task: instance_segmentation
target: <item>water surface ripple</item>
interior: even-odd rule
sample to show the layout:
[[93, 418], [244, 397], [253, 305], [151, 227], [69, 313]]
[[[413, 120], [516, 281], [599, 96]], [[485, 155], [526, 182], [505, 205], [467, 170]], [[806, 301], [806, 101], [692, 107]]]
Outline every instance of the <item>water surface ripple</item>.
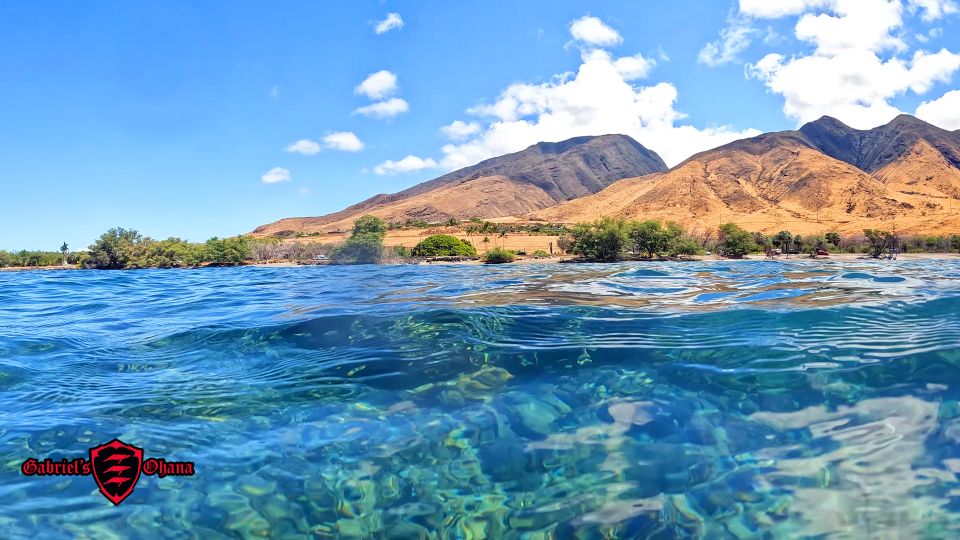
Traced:
[[[394, 266], [211, 269], [176, 271], [0, 273], [0, 536], [14, 538], [690, 538], [953, 538], [960, 521], [960, 260], [629, 263], [612, 265]], [[139, 446], [150, 456], [197, 463], [197, 477], [142, 477], [133, 495], [116, 508], [99, 495], [89, 477], [23, 477], [18, 468], [26, 457], [78, 457], [114, 436]]]

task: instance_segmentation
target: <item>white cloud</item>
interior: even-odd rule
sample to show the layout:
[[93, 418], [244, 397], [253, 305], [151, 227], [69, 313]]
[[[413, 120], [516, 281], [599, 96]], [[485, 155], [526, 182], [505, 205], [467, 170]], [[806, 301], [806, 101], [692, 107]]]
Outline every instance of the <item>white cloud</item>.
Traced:
[[262, 182], [270, 184], [288, 181], [292, 178], [289, 170], [281, 167], [275, 167], [264, 173], [261, 177]]
[[450, 124], [440, 128], [440, 131], [452, 140], [462, 140], [479, 132], [481, 128], [477, 122], [464, 122], [460, 120], [456, 120]]
[[618, 32], [604, 23], [599, 18], [590, 16], [585, 16], [571, 22], [569, 30], [573, 38], [578, 41], [588, 45], [604, 47], [616, 45], [622, 42], [623, 38]]
[[355, 88], [355, 93], [359, 95], [364, 95], [371, 99], [377, 100], [385, 98], [394, 94], [397, 88], [397, 76], [388, 70], [381, 70], [371, 74]]
[[304, 155], [317, 155], [321, 150], [321, 145], [314, 141], [307, 139], [301, 139], [290, 145], [286, 149], [287, 152], [298, 153]]
[[375, 33], [379, 35], [390, 31], [390, 30], [403, 28], [404, 22], [399, 13], [388, 13], [385, 19], [381, 21], [378, 21], [375, 27]]
[[405, 100], [398, 98], [392, 98], [388, 100], [375, 103], [355, 109], [353, 112], [359, 114], [373, 118], [382, 119], [391, 118], [409, 110], [409, 105]]
[[902, 25], [902, 3], [898, 0], [833, 0], [829, 8], [830, 13], [804, 14], [797, 23], [795, 30], [797, 38], [815, 45], [819, 54], [832, 54], [850, 50], [865, 50], [877, 52], [888, 50], [904, 50], [906, 46], [902, 40], [891, 33]]
[[916, 110], [916, 116], [921, 119], [945, 129], [952, 130], [960, 130], [960, 90], [952, 90], [935, 100], [923, 102]]
[[287, 152], [298, 153], [304, 155], [315, 155], [321, 152], [323, 148], [340, 151], [357, 152], [363, 150], [365, 146], [361, 140], [352, 132], [334, 132], [327, 135], [322, 138], [322, 143], [307, 139], [301, 139], [290, 145], [286, 149]]
[[908, 8], [913, 13], [920, 11], [922, 20], [929, 22], [960, 12], [957, 3], [953, 0], [908, 0]]
[[625, 80], [630, 81], [638, 79], [646, 78], [649, 73], [656, 65], [656, 61], [645, 57], [640, 54], [618, 58], [614, 62], [614, 67], [621, 75]]
[[323, 137], [324, 146], [328, 149], [351, 152], [357, 152], [364, 149], [364, 144], [353, 132], [334, 132]]
[[738, 60], [738, 55], [749, 47], [756, 31], [746, 17], [729, 17], [725, 28], [720, 31], [720, 36], [718, 40], [706, 44], [700, 51], [698, 55], [698, 62], [713, 67], [730, 63]]
[[424, 159], [413, 155], [409, 155], [398, 161], [388, 160], [374, 167], [374, 174], [381, 175], [412, 172], [425, 169], [436, 168], [437, 164], [433, 159], [429, 158]]
[[271, 98], [277, 99], [280, 96], [281, 88], [279, 85], [274, 85], [271, 89], [269, 94]]
[[757, 18], [767, 18], [774, 19], [794, 15], [798, 15], [812, 9], [821, 8], [829, 4], [834, 0], [740, 0], [739, 5], [740, 13], [749, 16]]
[[521, 150], [540, 141], [561, 141], [575, 136], [617, 133], [630, 135], [645, 146], [659, 153], [669, 165], [674, 165], [693, 154], [741, 138], [760, 134], [755, 130], [737, 131], [726, 126], [702, 128], [679, 124], [684, 115], [675, 109], [677, 90], [673, 85], [664, 82], [650, 86], [633, 86], [618, 65], [618, 60], [605, 51], [594, 51], [583, 54], [583, 62], [576, 74], [563, 74], [544, 84], [514, 84], [503, 91], [494, 103], [468, 109], [468, 113], [486, 117], [484, 129], [473, 137], [458, 144], [445, 144], [440, 165], [449, 170], [474, 164], [484, 159]]
[[901, 37], [903, 33], [903, 3], [899, 0], [741, 0], [741, 15], [770, 18], [799, 15], [794, 34], [797, 38], [813, 45], [813, 52], [789, 57], [779, 54], [769, 54], [747, 68], [748, 76], [761, 80], [773, 92], [784, 96], [784, 114], [802, 124], [828, 114], [856, 128], [870, 128], [887, 122], [901, 112], [890, 103], [892, 99], [909, 91], [918, 94], [926, 94], [937, 82], [948, 82], [960, 66], [960, 55], [944, 49], [938, 52], [916, 51], [910, 56], [902, 58], [909, 48]]

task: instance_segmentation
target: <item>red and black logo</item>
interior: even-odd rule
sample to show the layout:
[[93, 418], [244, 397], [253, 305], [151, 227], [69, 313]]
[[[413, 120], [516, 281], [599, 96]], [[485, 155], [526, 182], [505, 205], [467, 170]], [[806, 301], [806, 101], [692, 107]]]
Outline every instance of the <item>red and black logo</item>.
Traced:
[[21, 466], [21, 472], [27, 476], [81, 476], [92, 475], [101, 493], [114, 505], [118, 505], [132, 493], [142, 473], [150, 476], [155, 475], [161, 478], [165, 476], [193, 476], [195, 473], [194, 462], [168, 462], [162, 458], [152, 458], [144, 460], [144, 450], [114, 438], [114, 440], [89, 449], [89, 460], [83, 458], [55, 461], [50, 458], [39, 460], [35, 458], [26, 459]]

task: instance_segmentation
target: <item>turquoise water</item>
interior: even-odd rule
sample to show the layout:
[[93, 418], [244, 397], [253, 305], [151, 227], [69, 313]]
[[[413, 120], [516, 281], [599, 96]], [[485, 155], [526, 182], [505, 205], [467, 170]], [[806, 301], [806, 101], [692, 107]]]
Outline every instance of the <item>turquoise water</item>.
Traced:
[[[0, 536], [7, 538], [525, 538], [957, 538], [960, 513], [960, 260], [880, 262], [716, 262], [671, 264], [246, 268], [175, 271], [0, 273]], [[85, 457], [88, 449], [116, 437], [145, 449], [145, 456], [196, 462], [196, 477], [142, 477], [130, 498], [115, 507], [99, 494], [91, 477], [24, 477], [19, 464], [28, 457]]]

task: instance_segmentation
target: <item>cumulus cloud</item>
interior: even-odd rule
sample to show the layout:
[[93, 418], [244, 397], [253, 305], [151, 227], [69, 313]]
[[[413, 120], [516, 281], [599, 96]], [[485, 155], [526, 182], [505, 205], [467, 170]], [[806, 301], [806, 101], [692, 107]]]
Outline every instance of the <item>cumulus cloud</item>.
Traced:
[[292, 178], [289, 170], [281, 167], [274, 167], [262, 175], [261, 178], [262, 182], [269, 184], [278, 183], [288, 181]]
[[335, 132], [327, 135], [322, 139], [325, 147], [334, 150], [352, 152], [357, 152], [364, 149], [364, 143], [352, 132]]
[[[738, 139], [758, 135], [759, 131], [751, 129], [739, 131], [728, 126], [696, 127], [682, 122], [685, 115], [676, 109], [678, 91], [671, 83], [663, 82], [647, 86], [637, 85], [634, 81], [646, 77], [657, 62], [640, 55], [614, 57], [608, 50], [584, 46], [577, 72], [555, 75], [550, 82], [539, 84], [517, 83], [505, 88], [495, 101], [467, 109], [467, 114], [478, 118], [469, 122], [458, 120], [440, 129], [452, 140], [441, 148], [443, 156], [437, 161], [410, 156], [401, 161], [410, 166], [424, 163], [450, 170], [472, 165], [487, 158], [518, 151], [542, 141], [555, 142], [586, 135], [626, 134], [658, 153], [670, 167], [695, 153]], [[583, 26], [584, 19], [595, 19], [588, 17], [571, 23], [570, 32], [580, 43], [620, 43], [619, 35], [612, 28], [604, 40], [597, 28], [609, 28], [598, 19]], [[379, 174], [394, 172], [399, 162], [389, 161], [374, 170]]]
[[921, 119], [945, 129], [952, 130], [960, 130], [960, 90], [954, 90], [948, 92], [939, 98], [934, 100], [924, 102], [916, 109], [916, 116]]
[[520, 150], [541, 141], [560, 141], [576, 136], [615, 133], [627, 134], [658, 153], [671, 166], [697, 152], [715, 147], [737, 139], [759, 134], [756, 130], [738, 131], [726, 126], [718, 126], [701, 129], [682, 123], [684, 115], [674, 108], [679, 94], [672, 84], [663, 82], [649, 86], [634, 86], [618, 67], [618, 60], [605, 51], [585, 53], [577, 73], [556, 76], [553, 81], [541, 84], [517, 83], [503, 90], [495, 102], [470, 109], [468, 113], [482, 117], [485, 125], [479, 133], [464, 142], [444, 145], [440, 165], [447, 169], [454, 169], [474, 164], [484, 159]]
[[919, 12], [923, 20], [929, 22], [960, 12], [957, 3], [953, 0], [908, 0], [908, 7], [912, 13]]
[[375, 30], [376, 35], [383, 34], [392, 30], [403, 28], [404, 22], [399, 13], [388, 13], [385, 19], [376, 23]]
[[307, 139], [301, 139], [290, 145], [286, 149], [287, 152], [298, 153], [304, 155], [317, 155], [323, 148], [334, 150], [352, 152], [357, 152], [363, 150], [365, 146], [361, 140], [352, 132], [334, 132], [327, 135], [322, 138], [322, 143]]
[[619, 44], [623, 40], [621, 35], [615, 30], [604, 23], [601, 19], [591, 16], [585, 16], [571, 22], [570, 27], [570, 33], [575, 40], [587, 45], [602, 47], [607, 47]]
[[470, 122], [468, 123], [460, 120], [456, 120], [450, 124], [440, 128], [440, 131], [450, 139], [453, 140], [462, 140], [478, 133], [481, 129], [479, 123], [475, 122]]
[[826, 6], [835, 0], [740, 0], [739, 5], [740, 13], [752, 17], [774, 19], [794, 15], [798, 15], [812, 9], [821, 8]]
[[645, 57], [640, 54], [635, 54], [637, 55], [621, 57], [613, 61], [614, 66], [617, 71], [625, 80], [630, 81], [646, 78], [651, 70], [656, 66], [656, 61]]
[[[799, 16], [795, 29], [795, 37], [814, 46], [811, 52], [790, 57], [777, 53], [769, 54], [747, 67], [747, 75], [761, 81], [773, 92], [784, 96], [784, 114], [800, 123], [814, 120], [824, 115], [834, 116], [854, 127], [869, 128], [885, 123], [901, 112], [890, 103], [892, 99], [909, 91], [922, 96], [938, 82], [948, 82], [960, 66], [960, 55], [946, 49], [935, 52], [919, 50], [910, 54], [908, 46], [902, 39], [904, 4], [899, 0], [740, 0], [741, 15], [768, 18]], [[916, 8], [927, 12], [946, 13], [945, 3], [932, 0]]]
[[380, 164], [374, 167], [374, 173], [378, 175], [383, 175], [412, 172], [427, 169], [436, 168], [437, 164], [433, 159], [429, 158], [424, 159], [413, 155], [409, 155], [399, 161], [387, 160]]
[[286, 149], [287, 152], [298, 153], [304, 155], [317, 155], [321, 150], [321, 145], [314, 141], [307, 139], [301, 139], [290, 145]]
[[385, 119], [394, 117], [409, 110], [409, 104], [404, 100], [400, 98], [391, 98], [391, 99], [375, 103], [355, 109], [354, 113], [377, 119]]
[[371, 74], [355, 88], [355, 93], [359, 95], [364, 95], [371, 99], [378, 100], [391, 96], [396, 92], [397, 86], [397, 76], [388, 70], [381, 70]]

